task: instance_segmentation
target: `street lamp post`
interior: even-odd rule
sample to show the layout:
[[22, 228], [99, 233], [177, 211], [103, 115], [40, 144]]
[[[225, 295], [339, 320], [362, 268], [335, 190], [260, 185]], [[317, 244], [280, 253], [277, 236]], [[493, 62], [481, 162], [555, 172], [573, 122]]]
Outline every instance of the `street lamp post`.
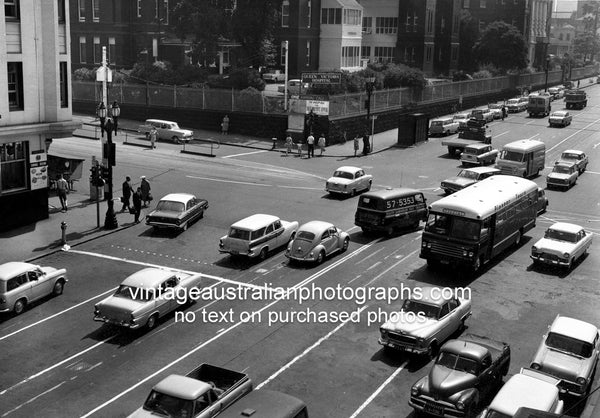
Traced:
[[114, 101], [111, 108], [111, 114], [113, 121], [114, 129], [114, 133], [115, 137], [117, 135], [118, 127], [118, 119], [120, 115], [120, 108], [117, 102], [118, 101]]
[[107, 159], [107, 184], [108, 188], [107, 199], [107, 210], [105, 218], [104, 228], [109, 230], [116, 229], [118, 226], [116, 215], [114, 211], [113, 192], [113, 172], [112, 168], [115, 162], [115, 146], [112, 140], [114, 125], [112, 118], [108, 117], [105, 124], [107, 135], [107, 140], [104, 151], [105, 158]]
[[548, 86], [548, 77], [550, 61], [550, 55], [547, 55], [546, 58], [545, 77], [545, 92], [547, 92]]
[[367, 121], [371, 120], [371, 153], [374, 148], [374, 122], [375, 118], [371, 116], [370, 112], [371, 108], [371, 97], [374, 89], [375, 79], [374, 75], [366, 78], [366, 82], [367, 102]]
[[105, 125], [107, 114], [107, 110], [103, 100], [101, 101], [98, 106], [96, 110], [96, 114], [100, 121], [101, 133], [102, 139], [104, 136]]

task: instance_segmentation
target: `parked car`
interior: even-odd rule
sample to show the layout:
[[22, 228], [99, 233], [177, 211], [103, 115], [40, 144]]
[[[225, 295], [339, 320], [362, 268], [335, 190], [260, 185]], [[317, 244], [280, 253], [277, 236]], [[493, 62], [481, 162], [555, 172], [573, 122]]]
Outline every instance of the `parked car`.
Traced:
[[501, 119], [503, 114], [502, 110], [503, 106], [503, 103], [490, 103], [489, 105], [488, 103], [488, 108], [492, 114], [494, 119]]
[[[299, 95], [301, 90], [305, 93], [309, 87], [309, 83], [302, 83], [300, 79], [290, 79], [292, 80], [288, 80], [288, 94], [291, 95]], [[278, 92], [280, 93], [284, 93], [285, 91], [285, 86], [283, 85], [279, 85], [278, 88]]]
[[114, 294], [95, 305], [94, 320], [131, 329], [135, 329], [145, 326], [149, 329], [155, 328], [159, 319], [181, 306], [182, 298], [186, 297], [194, 287], [198, 289], [201, 283], [201, 274], [191, 274], [155, 268], [145, 268], [130, 275], [123, 281]]
[[558, 161], [555, 162], [555, 164], [560, 164], [565, 162], [570, 163], [575, 163], [577, 169], [580, 176], [586, 170], [588, 163], [588, 156], [584, 152], [579, 150], [570, 149], [563, 151]]
[[353, 196], [362, 191], [369, 191], [371, 187], [373, 179], [373, 176], [364, 172], [364, 170], [358, 167], [350, 166], [343, 166], [335, 170], [332, 177], [329, 178], [326, 182], [325, 190], [331, 194], [340, 194]]
[[401, 310], [394, 315], [380, 327], [380, 336], [378, 343], [388, 348], [411, 353], [433, 356], [444, 342], [456, 332], [465, 328], [465, 322], [471, 314], [471, 300], [465, 298], [458, 291], [453, 295], [439, 292], [440, 288], [425, 286], [420, 289], [420, 295], [413, 291], [410, 298], [404, 300]]
[[559, 99], [564, 97], [564, 87], [559, 86], [556, 86], [548, 88], [548, 93], [549, 93], [554, 96], [554, 100]]
[[311, 221], [302, 225], [298, 230], [294, 239], [288, 245], [285, 255], [290, 260], [314, 262], [318, 264], [322, 263], [326, 257], [337, 252], [343, 252], [347, 250], [350, 240], [349, 235], [329, 222], [317, 221]]
[[495, 163], [497, 157], [499, 152], [497, 149], [492, 148], [491, 144], [477, 143], [467, 145], [461, 155], [460, 159], [463, 165], [486, 165]]
[[563, 410], [564, 405], [563, 401], [559, 399], [558, 379], [544, 373], [530, 369], [522, 368], [520, 373], [513, 375], [502, 387], [494, 398], [491, 403], [481, 414], [481, 418], [490, 418], [513, 417], [521, 407], [526, 407], [540, 411], [561, 414]]
[[157, 131], [157, 140], [169, 140], [175, 143], [190, 142], [193, 138], [193, 131], [179, 128], [178, 124], [175, 122], [165, 120], [151, 119], [147, 119], [144, 124], [138, 127], [138, 131], [146, 136], [146, 139], [149, 139], [149, 134], [153, 126]]
[[285, 73], [280, 70], [276, 69], [271, 69], [262, 75], [263, 80], [266, 82], [284, 82], [286, 77]]
[[561, 126], [565, 127], [571, 124], [572, 120], [572, 115], [568, 111], [560, 111], [556, 111], [552, 113], [549, 117], [549, 127], [557, 126]]
[[7, 312], [11, 311], [18, 315], [22, 313], [29, 304], [49, 295], [53, 295], [57, 296], [62, 294], [67, 281], [67, 273], [66, 269], [59, 269], [51, 267], [46, 267], [24, 262], [8, 262], [0, 265], [0, 312]]
[[544, 189], [540, 187], [538, 187], [538, 193], [537, 210], [537, 214], [539, 215], [547, 210], [549, 203]]
[[203, 217], [205, 211], [208, 207], [208, 201], [204, 199], [197, 199], [193, 194], [179, 193], [173, 193], [167, 195], [160, 199], [155, 209], [146, 216], [146, 224], [151, 225], [156, 229], [161, 227], [168, 228], [176, 228], [185, 231], [192, 222]]
[[461, 112], [463, 113], [457, 113], [453, 115], [453, 120], [457, 121], [459, 124], [459, 129], [461, 128], [465, 128], [469, 119], [470, 119], [470, 113], [466, 112]]
[[450, 417], [474, 417], [481, 403], [496, 391], [503, 378], [508, 372], [510, 364], [510, 347], [506, 343], [475, 335], [467, 334], [458, 339], [450, 340], [443, 345], [437, 358], [428, 375], [422, 378], [412, 386], [409, 404], [417, 413], [421, 412], [430, 413], [435, 416]]
[[441, 182], [441, 187], [447, 195], [448, 194], [455, 192], [493, 175], [500, 174], [501, 170], [491, 167], [477, 167], [473, 168], [467, 168], [460, 170], [457, 176], [446, 179]]
[[569, 223], [561, 222], [557, 222], [550, 226], [545, 232], [544, 237], [535, 243], [532, 247], [530, 256], [535, 264], [541, 264], [541, 263], [571, 268], [574, 262], [584, 256], [587, 252], [592, 242], [593, 234], [584, 230], [581, 226]]
[[439, 135], [442, 136], [451, 135], [449, 134], [457, 133], [459, 128], [459, 122], [450, 117], [436, 119], [431, 121], [429, 129], [429, 136]]
[[258, 257], [263, 260], [267, 257], [269, 252], [286, 245], [295, 237], [299, 224], [296, 220], [290, 222], [282, 220], [276, 216], [264, 214], [256, 214], [236, 222], [231, 225], [228, 235], [221, 237], [219, 244], [219, 253], [228, 253], [235, 256], [239, 255], [251, 258]]
[[562, 162], [554, 165], [552, 172], [549, 173], [546, 178], [547, 188], [555, 187], [559, 187], [563, 188], [567, 190], [576, 184], [578, 176], [578, 172], [576, 164], [572, 162]]
[[481, 109], [473, 109], [471, 112], [470, 117], [472, 118], [479, 119], [483, 119], [488, 123], [493, 121], [494, 119], [494, 115], [492, 111], [488, 108], [483, 108]]
[[509, 112], [519, 112], [527, 109], [528, 103], [528, 97], [521, 97], [517, 98], [513, 98], [508, 100], [506, 104], [507, 110]]
[[563, 392], [578, 397], [586, 396], [591, 390], [594, 373], [598, 362], [600, 346], [600, 334], [598, 329], [595, 325], [573, 318], [558, 315], [548, 328], [548, 332], [543, 336], [542, 341], [534, 357], [530, 367], [552, 375], [560, 380], [558, 387]]

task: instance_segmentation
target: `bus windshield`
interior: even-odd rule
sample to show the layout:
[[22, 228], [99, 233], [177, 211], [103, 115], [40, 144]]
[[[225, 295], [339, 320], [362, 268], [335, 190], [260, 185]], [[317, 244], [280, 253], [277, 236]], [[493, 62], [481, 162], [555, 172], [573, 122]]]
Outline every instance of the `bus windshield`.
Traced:
[[524, 155], [522, 153], [508, 150], [502, 150], [500, 154], [500, 159], [518, 162], [522, 162], [523, 161], [523, 157]]
[[460, 239], [478, 241], [480, 236], [481, 224], [477, 221], [455, 216], [443, 214], [430, 213], [425, 229], [425, 231]]

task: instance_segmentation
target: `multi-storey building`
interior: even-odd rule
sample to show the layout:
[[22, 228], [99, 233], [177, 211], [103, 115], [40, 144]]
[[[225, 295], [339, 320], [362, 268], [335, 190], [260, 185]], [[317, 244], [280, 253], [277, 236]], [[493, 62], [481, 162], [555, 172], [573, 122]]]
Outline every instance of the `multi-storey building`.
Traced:
[[70, 136], [78, 125], [72, 121], [70, 78], [71, 69], [70, 56], [69, 3], [62, 0], [49, 1], [31, 0], [8, 1], [4, 2], [3, 14], [0, 18], [0, 31], [3, 35], [0, 44], [0, 85], [3, 91], [0, 95], [0, 231], [31, 223], [48, 217], [48, 184], [47, 149], [53, 138]]

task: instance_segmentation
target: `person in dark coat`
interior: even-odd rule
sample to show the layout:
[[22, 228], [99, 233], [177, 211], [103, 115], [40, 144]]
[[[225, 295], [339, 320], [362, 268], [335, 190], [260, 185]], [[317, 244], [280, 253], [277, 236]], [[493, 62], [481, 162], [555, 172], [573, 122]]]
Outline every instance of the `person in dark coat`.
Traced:
[[139, 186], [136, 191], [133, 194], [133, 205], [135, 213], [134, 214], [134, 222], [136, 223], [140, 223], [139, 219], [141, 211], [142, 205], [142, 194], [141, 189]]
[[131, 178], [128, 176], [126, 176], [126, 180], [123, 182], [122, 187], [122, 200], [123, 206], [121, 212], [124, 212], [126, 209], [129, 210], [131, 206], [130, 207], [130, 202], [131, 194], [133, 193], [133, 189], [131, 183]]
[[367, 134], [366, 133], [363, 137], [363, 155], [367, 155], [370, 151], [370, 146], [369, 135]]

